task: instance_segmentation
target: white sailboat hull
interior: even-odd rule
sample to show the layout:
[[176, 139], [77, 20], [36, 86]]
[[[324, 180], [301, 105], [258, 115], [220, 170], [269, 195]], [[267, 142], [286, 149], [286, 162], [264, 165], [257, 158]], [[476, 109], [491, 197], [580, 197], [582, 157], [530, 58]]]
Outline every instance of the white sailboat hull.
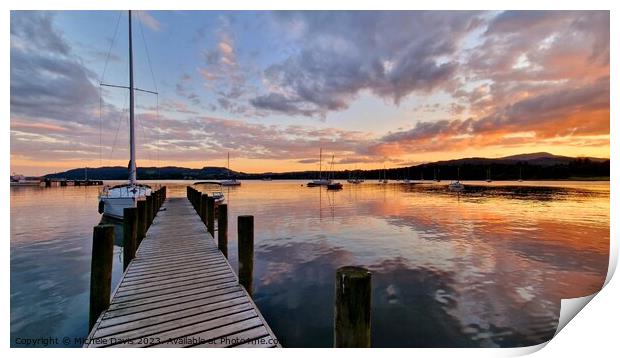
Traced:
[[100, 201], [100, 205], [103, 205], [102, 215], [118, 219], [123, 219], [123, 212], [125, 208], [137, 207], [137, 200], [144, 200], [151, 192], [151, 188], [147, 186], [138, 184], [136, 185], [126, 185], [114, 187], [104, 187], [103, 191], [99, 197]]
[[221, 185], [224, 186], [240, 186], [241, 184], [242, 183], [236, 180], [237, 179], [234, 179], [230, 180], [225, 180], [221, 182]]
[[137, 198], [102, 198], [101, 200], [104, 204], [104, 208], [103, 215], [114, 218], [119, 219], [123, 219], [123, 213], [125, 208], [136, 207]]

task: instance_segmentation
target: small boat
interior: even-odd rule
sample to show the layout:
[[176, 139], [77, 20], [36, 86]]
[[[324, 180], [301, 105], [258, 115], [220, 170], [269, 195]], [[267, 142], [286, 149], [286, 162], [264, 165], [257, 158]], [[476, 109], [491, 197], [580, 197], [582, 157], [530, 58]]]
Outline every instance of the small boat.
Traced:
[[412, 183], [410, 179], [403, 179], [402, 182], [402, 184], [408, 185]]
[[337, 182], [333, 182], [328, 184], [327, 185], [327, 189], [330, 190], [340, 190], [344, 187], [343, 186], [341, 183]]
[[352, 172], [353, 174], [354, 175], [349, 174], [349, 178], [347, 180], [348, 183], [353, 184], [360, 184], [364, 182], [364, 180], [359, 177], [357, 168], [354, 168], [356, 169]]
[[272, 178], [270, 177], [266, 177], [261, 179], [263, 181], [272, 181]]
[[[223, 186], [229, 187], [232, 186], [239, 186], [242, 184], [234, 178], [230, 179], [224, 180], [219, 183]], [[230, 156], [228, 152], [227, 159], [227, 168], [228, 176], [230, 176], [230, 168], [229, 170], [230, 164]]]
[[230, 180], [225, 180], [219, 183], [223, 186], [240, 186], [241, 184], [241, 182], [240, 182], [235, 179], [228, 179]]
[[222, 203], [225, 199], [225, 197], [223, 193], [221, 192], [212, 192], [212, 196], [214, 199], [215, 203]]
[[323, 179], [322, 176], [322, 148], [320, 149], [319, 168], [319, 179], [317, 179], [307, 183], [307, 187], [309, 187], [326, 186], [332, 182], [330, 179]]
[[488, 183], [492, 182], [491, 178], [490, 169], [489, 167], [487, 170], [487, 177], [485, 181]]
[[129, 132], [130, 141], [129, 150], [130, 154], [129, 167], [129, 179], [127, 184], [111, 186], [104, 186], [99, 195], [98, 213], [118, 219], [123, 219], [123, 212], [124, 208], [136, 207], [138, 200], [144, 200], [146, 196], [151, 194], [151, 190], [150, 186], [137, 183], [136, 148], [136, 144], [134, 112], [134, 91], [139, 89], [134, 88], [133, 73], [132, 26], [132, 15], [129, 10], [129, 85]]
[[448, 186], [449, 190], [454, 191], [461, 191], [464, 189], [464, 185], [457, 180], [458, 181], [452, 181]]
[[523, 181], [522, 178], [522, 169], [520, 166], [519, 171], [519, 177], [518, 182], [522, 182]]
[[383, 176], [384, 177], [379, 179], [379, 184], [386, 184], [388, 183], [386, 171], [385, 166], [384, 167]]
[[[342, 184], [338, 182], [334, 182], [330, 179], [328, 179], [329, 181], [330, 182], [326, 185], [328, 190], [340, 190], [344, 187], [343, 186]], [[334, 156], [335, 155], [332, 155], [332, 159], [331, 163], [330, 172], [327, 177], [331, 176], [333, 177]]]
[[457, 180], [453, 181], [448, 185], [448, 189], [452, 191], [461, 191], [465, 188], [463, 184], [460, 181], [460, 168], [457, 168]]

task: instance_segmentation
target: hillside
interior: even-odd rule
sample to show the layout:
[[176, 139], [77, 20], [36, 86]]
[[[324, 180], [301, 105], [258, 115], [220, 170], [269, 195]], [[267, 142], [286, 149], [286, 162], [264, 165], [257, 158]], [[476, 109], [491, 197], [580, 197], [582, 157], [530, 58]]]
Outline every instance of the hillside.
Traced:
[[[346, 179], [352, 176], [368, 179], [378, 179], [384, 176], [391, 180], [408, 178], [413, 179], [431, 179], [438, 178], [443, 180], [456, 179], [458, 169], [462, 180], [485, 180], [489, 169], [493, 180], [514, 180], [520, 177], [529, 180], [557, 180], [594, 178], [599, 179], [609, 179], [610, 161], [604, 158], [577, 158], [562, 156], [542, 152], [516, 155], [500, 158], [467, 158], [436, 162], [407, 167], [389, 169], [359, 170], [353, 173], [348, 170], [333, 172], [335, 179]], [[160, 168], [152, 167], [139, 167], [137, 175], [140, 180], [175, 179], [204, 180], [234, 177], [240, 179], [259, 179], [267, 176], [276, 179], [313, 179], [318, 177], [318, 171], [267, 173], [247, 173], [230, 171], [222, 167], [204, 167], [199, 169], [169, 166]], [[54, 178], [81, 179], [85, 178], [107, 180], [123, 180], [127, 178], [127, 168], [118, 166], [117, 167], [85, 168], [72, 169], [65, 172], [49, 174], [45, 177]]]

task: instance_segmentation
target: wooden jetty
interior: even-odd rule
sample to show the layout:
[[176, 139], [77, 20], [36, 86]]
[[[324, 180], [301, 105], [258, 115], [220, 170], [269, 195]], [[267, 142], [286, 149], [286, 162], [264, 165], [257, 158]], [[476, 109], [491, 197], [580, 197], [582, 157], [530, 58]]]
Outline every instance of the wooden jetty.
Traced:
[[[143, 240], [137, 239], [137, 249], [126, 268], [107, 308], [97, 318], [85, 343], [84, 347], [279, 347], [278, 341], [246, 290], [239, 282], [237, 277], [195, 208], [195, 204], [184, 198], [165, 198], [165, 189], [162, 197], [156, 198], [156, 214]], [[91, 310], [93, 305], [93, 291], [91, 287]], [[192, 188], [188, 188], [188, 198], [191, 190], [197, 192]], [[141, 217], [139, 213], [128, 217]], [[139, 204], [138, 209], [145, 207]]]

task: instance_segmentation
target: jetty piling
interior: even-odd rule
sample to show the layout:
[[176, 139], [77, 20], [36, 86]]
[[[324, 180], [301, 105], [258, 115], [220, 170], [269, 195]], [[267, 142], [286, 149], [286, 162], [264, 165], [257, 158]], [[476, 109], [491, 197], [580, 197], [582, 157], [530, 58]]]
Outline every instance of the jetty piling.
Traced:
[[114, 235], [114, 225], [96, 225], [93, 230], [93, 238], [91, 258], [90, 298], [89, 315], [89, 330], [93, 327], [100, 314], [109, 307], [110, 299], [113, 257]]
[[143, 200], [138, 200], [136, 210], [137, 208], [137, 239], [136, 248], [141, 243], [145, 235], [147, 229], [146, 220], [146, 202]]
[[123, 213], [123, 271], [127, 268], [129, 264], [134, 257], [136, 249], [137, 243], [137, 235], [138, 221], [137, 208], [130, 207], [132, 208], [124, 208]]
[[352, 266], [345, 266], [339, 268], [336, 273], [334, 316], [334, 347], [339, 348], [369, 348], [371, 345], [371, 275], [370, 271], [362, 267]]
[[146, 195], [145, 199], [146, 203], [146, 223], [147, 231], [150, 226], [152, 222], [153, 218], [153, 200], [151, 195]]
[[252, 295], [253, 273], [254, 239], [254, 217], [251, 215], [242, 215], [237, 217], [238, 225], [238, 249], [239, 271], [239, 281], [241, 285], [243, 285], [250, 295]]
[[207, 198], [207, 213], [206, 211], [207, 219], [207, 228], [209, 233], [213, 236], [214, 236], [215, 228], [215, 201], [214, 197], [211, 196]]
[[200, 200], [199, 215], [204, 224], [207, 225], [207, 214], [208, 206], [207, 208], [208, 199], [208, 195], [206, 194], [202, 194]]
[[228, 230], [228, 215], [227, 204], [220, 204], [218, 207], [218, 247], [224, 256], [227, 258], [227, 252]]

